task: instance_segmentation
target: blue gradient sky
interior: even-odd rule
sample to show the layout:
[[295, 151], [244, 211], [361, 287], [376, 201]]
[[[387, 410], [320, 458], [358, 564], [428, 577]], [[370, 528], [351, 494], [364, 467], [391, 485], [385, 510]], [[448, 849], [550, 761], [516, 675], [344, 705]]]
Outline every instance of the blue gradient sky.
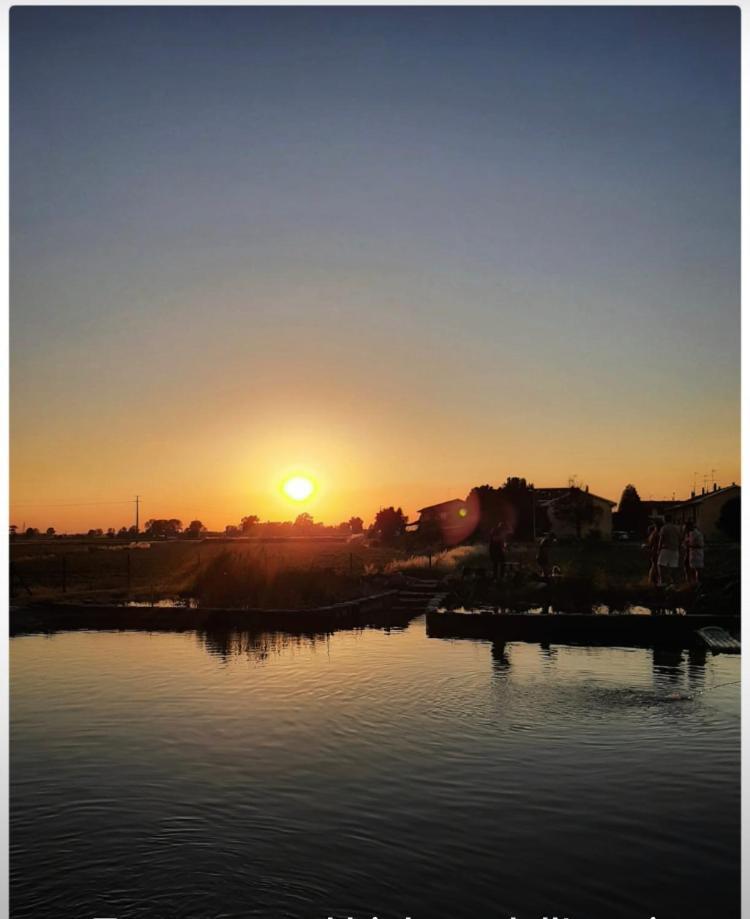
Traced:
[[518, 473], [543, 486], [564, 483], [573, 473], [615, 501], [629, 480], [645, 495], [687, 494], [694, 476], [716, 467], [720, 481], [739, 480], [739, 11], [735, 8], [14, 8], [11, 13], [11, 467], [13, 520], [70, 527], [126, 523], [127, 509], [29, 509], [31, 504], [115, 500], [143, 492], [147, 516], [197, 516], [218, 527], [248, 513], [289, 518], [275, 485], [285, 468], [309, 469], [321, 482], [312, 513], [330, 521], [396, 502], [409, 510]]

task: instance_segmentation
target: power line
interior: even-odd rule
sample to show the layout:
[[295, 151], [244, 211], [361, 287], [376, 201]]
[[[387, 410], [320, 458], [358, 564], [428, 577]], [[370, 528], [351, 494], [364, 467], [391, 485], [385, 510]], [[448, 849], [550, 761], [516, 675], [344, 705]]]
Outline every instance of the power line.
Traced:
[[92, 506], [109, 505], [132, 504], [133, 500], [125, 501], [109, 501], [87, 502], [52, 504], [43, 504], [20, 502], [22, 503], [11, 502], [9, 506], [14, 508], [23, 507], [39, 507], [43, 508]]

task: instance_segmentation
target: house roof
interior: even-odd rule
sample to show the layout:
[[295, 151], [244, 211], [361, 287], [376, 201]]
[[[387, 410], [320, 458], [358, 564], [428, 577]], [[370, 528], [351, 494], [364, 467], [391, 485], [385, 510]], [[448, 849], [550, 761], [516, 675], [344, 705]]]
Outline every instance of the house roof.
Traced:
[[683, 499], [676, 500], [670, 499], [666, 500], [656, 500], [648, 499], [641, 501], [641, 507], [648, 510], [653, 509], [673, 507], [683, 503]]
[[[554, 502], [576, 489], [569, 487], [555, 487], [553, 488], [543, 488], [535, 489], [538, 501], [543, 504], [549, 504]], [[582, 491], [583, 494], [587, 494], [594, 499], [605, 503], [613, 507], [618, 503], [605, 498], [588, 491]]]
[[438, 503], [418, 509], [418, 513], [422, 514], [426, 511], [431, 511], [439, 509], [444, 509], [456, 507], [457, 505], [464, 506], [466, 502], [460, 499], [450, 499], [450, 500]]
[[695, 506], [711, 499], [721, 496], [726, 497], [728, 492], [736, 491], [740, 492], [740, 486], [733, 483], [732, 485], [721, 488], [698, 495], [687, 501], [676, 504], [675, 509]]

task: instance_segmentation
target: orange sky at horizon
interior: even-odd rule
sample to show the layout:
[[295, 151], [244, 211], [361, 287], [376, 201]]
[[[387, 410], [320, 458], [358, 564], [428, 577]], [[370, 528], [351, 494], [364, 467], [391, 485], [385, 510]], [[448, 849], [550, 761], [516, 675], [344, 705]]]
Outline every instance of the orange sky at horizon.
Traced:
[[[512, 448], [499, 437], [463, 437], [474, 449], [440, 450], [445, 431], [437, 431], [433, 441], [423, 436], [410, 443], [403, 432], [388, 442], [371, 443], [323, 438], [313, 449], [310, 430], [305, 431], [306, 450], [295, 449], [293, 432], [257, 443], [254, 449], [231, 445], [240, 432], [193, 455], [182, 445], [150, 452], [142, 449], [126, 460], [113, 443], [107, 452], [81, 450], [64, 456], [38, 452], [19, 459], [21, 445], [13, 445], [11, 523], [64, 532], [131, 525], [134, 520], [134, 494], [141, 495], [140, 523], [152, 517], [177, 517], [185, 523], [198, 518], [210, 529], [222, 531], [227, 524], [237, 524], [244, 515], [256, 514], [263, 520], [291, 520], [303, 510], [329, 525], [360, 515], [369, 525], [380, 506], [401, 506], [412, 520], [421, 506], [467, 495], [472, 486], [483, 484], [500, 485], [510, 475], [521, 475], [538, 487], [566, 485], [571, 476], [594, 492], [617, 502], [624, 486], [634, 482], [642, 498], [688, 497], [694, 481], [699, 491], [713, 469], [716, 482], [723, 485], [740, 481], [740, 466], [730, 437], [715, 436], [713, 453], [707, 447], [690, 455], [665, 436], [650, 451], [637, 445], [622, 447], [615, 438], [588, 449], [574, 446], [577, 437], [559, 441], [559, 445], [536, 443], [533, 449]], [[281, 492], [282, 482], [291, 474], [311, 475], [317, 486], [309, 500], [295, 502]]]

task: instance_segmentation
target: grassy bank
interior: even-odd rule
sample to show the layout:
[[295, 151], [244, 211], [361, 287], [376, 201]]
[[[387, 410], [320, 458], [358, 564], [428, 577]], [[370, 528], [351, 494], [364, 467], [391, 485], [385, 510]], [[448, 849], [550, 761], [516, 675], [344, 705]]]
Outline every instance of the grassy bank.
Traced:
[[325, 583], [341, 585], [340, 578], [356, 579], [383, 571], [389, 562], [404, 557], [404, 552], [352, 543], [308, 540], [269, 543], [238, 541], [189, 540], [143, 543], [144, 548], [131, 548], [128, 542], [105, 539], [83, 540], [28, 540], [20, 538], [11, 542], [10, 555], [14, 576], [15, 602], [56, 601], [116, 602], [128, 598], [146, 600], [192, 596], [197, 584], [209, 585], [205, 575], [212, 571], [211, 582], [216, 583], [214, 565], [228, 553], [281, 591], [282, 573], [298, 587], [305, 571], [313, 594], [326, 594]]

